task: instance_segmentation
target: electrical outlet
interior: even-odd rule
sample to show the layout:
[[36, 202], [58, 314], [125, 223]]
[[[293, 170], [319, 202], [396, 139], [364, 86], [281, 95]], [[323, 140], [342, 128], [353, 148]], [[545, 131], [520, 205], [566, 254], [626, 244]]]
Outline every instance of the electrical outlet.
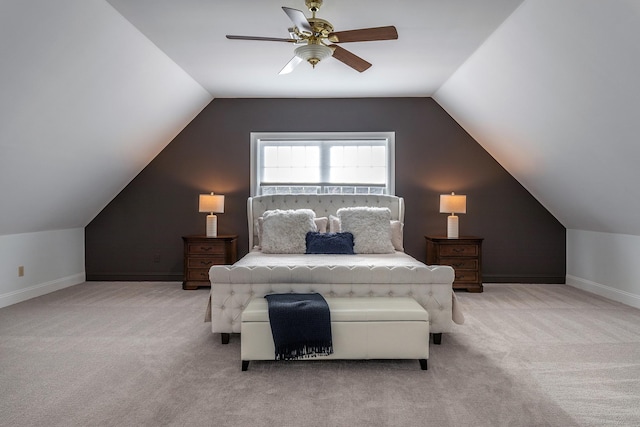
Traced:
[[24, 266], [19, 266], [18, 269], [18, 277], [23, 277], [24, 275]]
[[153, 258], [153, 262], [155, 263], [159, 263], [160, 261], [160, 254], [154, 254]]

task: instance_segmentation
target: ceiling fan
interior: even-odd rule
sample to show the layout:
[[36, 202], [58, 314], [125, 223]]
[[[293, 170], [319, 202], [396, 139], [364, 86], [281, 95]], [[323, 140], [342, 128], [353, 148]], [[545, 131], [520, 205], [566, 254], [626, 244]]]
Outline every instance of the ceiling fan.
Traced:
[[341, 43], [398, 39], [397, 29], [393, 26], [377, 27], [335, 32], [332, 24], [325, 20], [316, 17], [316, 13], [323, 4], [323, 0], [305, 0], [305, 4], [312, 13], [312, 17], [307, 19], [302, 11], [287, 7], [281, 7], [295, 26], [288, 29], [291, 38], [227, 35], [227, 39], [240, 40], [271, 41], [293, 43], [300, 46], [295, 49], [293, 57], [280, 72], [280, 74], [290, 73], [298, 64], [306, 60], [314, 67], [322, 60], [331, 56], [358, 71], [362, 72], [368, 69], [372, 64], [334, 43]]

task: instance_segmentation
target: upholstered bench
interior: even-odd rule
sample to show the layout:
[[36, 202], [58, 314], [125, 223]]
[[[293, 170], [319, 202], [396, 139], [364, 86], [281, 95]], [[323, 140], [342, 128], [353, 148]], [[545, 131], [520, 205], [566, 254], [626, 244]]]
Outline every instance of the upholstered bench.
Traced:
[[[427, 370], [427, 361], [429, 353], [429, 316], [426, 310], [411, 297], [349, 297], [347, 298], [325, 298], [330, 308], [332, 336], [334, 351], [333, 355], [307, 358], [302, 360], [353, 359], [418, 359], [423, 370]], [[269, 321], [267, 301], [263, 298], [255, 298], [247, 305], [242, 314], [241, 325], [241, 349], [242, 371], [247, 370], [250, 360], [275, 360], [275, 349]]]

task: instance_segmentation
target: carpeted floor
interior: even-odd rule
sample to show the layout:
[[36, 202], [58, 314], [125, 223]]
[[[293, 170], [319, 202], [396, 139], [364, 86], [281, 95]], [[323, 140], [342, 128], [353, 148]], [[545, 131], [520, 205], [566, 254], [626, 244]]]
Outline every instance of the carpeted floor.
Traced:
[[467, 318], [465, 325], [456, 325], [453, 333], [444, 335], [442, 345], [430, 347], [429, 371], [421, 371], [417, 361], [328, 361], [252, 362], [248, 372], [240, 372], [240, 339], [234, 334], [226, 347], [203, 320], [209, 290], [183, 291], [179, 283], [88, 282], [0, 310], [0, 426], [300, 426], [640, 426], [640, 311], [563, 285], [486, 285], [483, 294], [458, 293]]

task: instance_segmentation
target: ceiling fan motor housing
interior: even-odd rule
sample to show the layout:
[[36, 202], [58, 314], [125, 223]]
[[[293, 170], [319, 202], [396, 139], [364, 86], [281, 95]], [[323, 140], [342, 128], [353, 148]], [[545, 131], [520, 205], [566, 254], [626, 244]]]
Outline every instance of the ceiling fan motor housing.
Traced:
[[308, 21], [313, 30], [315, 35], [321, 38], [327, 38], [334, 30], [333, 25], [329, 22], [323, 19], [317, 18], [309, 18]]

